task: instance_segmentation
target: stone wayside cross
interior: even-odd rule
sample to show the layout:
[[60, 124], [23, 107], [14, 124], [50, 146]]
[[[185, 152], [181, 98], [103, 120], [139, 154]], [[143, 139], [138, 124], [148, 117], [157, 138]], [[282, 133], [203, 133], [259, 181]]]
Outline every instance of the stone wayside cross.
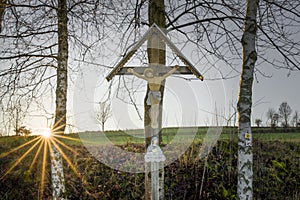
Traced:
[[[190, 74], [194, 75], [203, 81], [203, 76], [198, 71], [186, 58], [170, 40], [160, 28], [155, 24], [150, 27], [150, 28], [144, 35], [133, 47], [119, 62], [113, 69], [106, 78], [109, 82], [115, 75], [133, 75], [146, 81], [147, 81], [149, 88], [148, 98], [145, 103], [150, 106], [150, 111], [149, 115], [151, 120], [151, 138], [152, 136], [151, 144], [147, 147], [147, 151], [145, 157], [145, 165], [146, 187], [152, 187], [150, 188], [146, 188], [146, 194], [148, 190], [151, 193], [145, 195], [150, 197], [154, 200], [163, 199], [164, 197], [163, 185], [164, 175], [164, 165], [165, 157], [159, 145], [159, 128], [158, 124], [161, 123], [158, 118], [159, 112], [159, 108], [162, 97], [160, 92], [161, 84], [167, 77], [173, 74]], [[166, 66], [154, 63], [149, 63], [147, 67], [142, 67], [124, 66], [127, 62], [136, 52], [142, 45], [145, 42], [152, 37], [157, 37], [160, 41], [165, 43], [179, 58], [186, 66]], [[148, 178], [149, 171], [151, 174], [151, 179]], [[150, 180], [150, 184], [146, 182]]]
[[[157, 115], [156, 111], [158, 106], [157, 104], [157, 100], [161, 101], [158, 91], [161, 86], [161, 82], [171, 74], [190, 75], [194, 75], [198, 78], [203, 81], [203, 77], [200, 73], [172, 42], [170, 40], [164, 32], [155, 24], [153, 24], [148, 31], [144, 34], [140, 40], [135, 43], [131, 49], [117, 64], [113, 69], [107, 76], [106, 78], [109, 82], [115, 75], [134, 75], [147, 81], [151, 94], [149, 100], [146, 101], [147, 105], [150, 105], [151, 101], [153, 103], [148, 116], [152, 119], [151, 124], [151, 137], [158, 134], [157, 131], [157, 125], [161, 122], [156, 123]], [[128, 61], [144, 43], [153, 37], [158, 38], [159, 41], [165, 43], [172, 51], [184, 64], [184, 66], [166, 66], [161, 64], [155, 63], [148, 63], [148, 67], [125, 66]], [[147, 77], [147, 73], [154, 77]], [[144, 135], [149, 136], [149, 133]]]

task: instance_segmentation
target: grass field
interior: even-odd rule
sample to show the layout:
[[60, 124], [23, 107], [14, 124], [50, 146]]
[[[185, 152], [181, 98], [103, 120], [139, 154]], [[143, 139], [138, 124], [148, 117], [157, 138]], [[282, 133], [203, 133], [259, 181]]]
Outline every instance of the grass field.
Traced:
[[[126, 131], [109, 131], [105, 132], [105, 136], [99, 132], [87, 132], [71, 135], [68, 136], [85, 140], [85, 139], [96, 142], [101, 143], [107, 139], [113, 143], [120, 145], [130, 143], [135, 143], [142, 144], [144, 141], [144, 130], [128, 130]], [[166, 128], [162, 130], [163, 143], [167, 144], [172, 141], [172, 140], [176, 134], [180, 134], [180, 136], [183, 139], [187, 137], [189, 138], [193, 137], [196, 142], [201, 142], [204, 137], [206, 136], [208, 128], [180, 128], [180, 130], [177, 128]], [[287, 132], [263, 133], [253, 133], [253, 139], [263, 141], [283, 141], [296, 142], [300, 142], [300, 131], [298, 132], [291, 132], [285, 133]], [[224, 130], [221, 134], [219, 138], [221, 140], [230, 140], [237, 141], [238, 136], [236, 130], [233, 130], [224, 128]], [[106, 137], [104, 140], [103, 137]]]
[[[76, 139], [77, 140], [62, 139], [63, 142], [70, 145], [82, 144], [82, 141], [86, 141], [86, 143], [105, 144], [106, 139], [113, 143], [118, 145], [122, 145], [130, 143], [135, 143], [140, 144], [144, 143], [144, 130], [128, 130], [124, 131], [107, 131], [103, 133], [94, 131], [88, 132], [90, 131], [80, 133], [68, 134], [66, 135], [67, 137]], [[167, 144], [172, 141], [172, 140], [176, 134], [180, 134], [183, 139], [186, 137], [194, 137], [195, 142], [201, 142], [204, 137], [206, 136], [208, 128], [207, 127], [195, 128], [190, 128], [180, 128], [180, 130], [177, 128], [165, 128], [162, 130], [163, 138], [163, 143]], [[300, 142], [300, 131], [292, 132], [280, 132], [258, 133], [256, 128], [252, 138], [255, 140], [264, 141], [275, 141]], [[0, 137], [0, 144], [10, 143], [14, 143], [17, 145], [29, 140], [31, 138], [37, 136], [31, 136], [27, 138], [18, 136], [13, 136], [9, 137]], [[223, 131], [220, 136], [219, 140], [230, 140], [237, 141], [237, 130], [232, 128], [223, 128]]]
[[[188, 150], [173, 163], [165, 167], [165, 199], [236, 199], [237, 161], [237, 133], [235, 128], [224, 128], [219, 140], [208, 156], [207, 164], [203, 159], [198, 159], [203, 139], [206, 135], [208, 128], [202, 127], [200, 128], [168, 128], [163, 130], [163, 140], [164, 144], [171, 143], [176, 134], [180, 133], [182, 139], [194, 136], [194, 141]], [[64, 160], [64, 169], [68, 199], [144, 199], [144, 174], [132, 174], [112, 169], [100, 162], [90, 154], [82, 143], [86, 139], [92, 144], [107, 144], [111, 142], [126, 149], [141, 152], [145, 151], [142, 130], [129, 130], [125, 131], [106, 131], [105, 135], [98, 132], [88, 132], [64, 135], [69, 138], [59, 138], [68, 148], [62, 147], [73, 165], [83, 177], [85, 184], [73, 171], [69, 164]], [[254, 176], [253, 182], [255, 199], [281, 199], [300, 200], [300, 132], [286, 132], [278, 130], [272, 133], [265, 129], [258, 130], [254, 128], [253, 140], [253, 152], [254, 160], [253, 164]], [[41, 169], [43, 157], [42, 152], [36, 157], [37, 148], [26, 156], [2, 181], [0, 178], [0, 199], [35, 199], [39, 195], [42, 171]], [[15, 148], [25, 143], [33, 140], [37, 136], [23, 137], [0, 137], [0, 177], [29, 149], [30, 145], [20, 149], [6, 156], [5, 154]], [[50, 163], [46, 163], [44, 199], [51, 198]], [[29, 166], [33, 167], [30, 174], [28, 172]], [[115, 155], [122, 160], [123, 155]], [[32, 164], [35, 157], [37, 163]], [[113, 153], [108, 150], [109, 156]], [[201, 183], [203, 187], [200, 192]], [[49, 154], [47, 160], [50, 161]]]

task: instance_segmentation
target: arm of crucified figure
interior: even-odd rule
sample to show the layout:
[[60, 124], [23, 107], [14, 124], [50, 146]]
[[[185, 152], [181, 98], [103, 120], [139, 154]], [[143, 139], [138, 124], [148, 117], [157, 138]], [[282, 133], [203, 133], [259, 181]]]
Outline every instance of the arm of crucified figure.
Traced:
[[130, 67], [127, 71], [130, 73], [131, 73], [137, 77], [143, 79], [147, 81], [147, 79], [142, 75], [136, 72], [131, 68]]
[[175, 71], [179, 69], [179, 67], [177, 64], [174, 68], [162, 76], [163, 79], [165, 79], [169, 76], [173, 74]]

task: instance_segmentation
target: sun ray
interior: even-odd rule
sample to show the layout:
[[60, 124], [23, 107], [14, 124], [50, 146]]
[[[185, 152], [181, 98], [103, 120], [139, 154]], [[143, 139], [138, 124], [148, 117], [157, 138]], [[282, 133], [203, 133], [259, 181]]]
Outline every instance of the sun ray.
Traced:
[[83, 184], [86, 184], [87, 182], [84, 178], [79, 172], [75, 166], [70, 160], [68, 157], [62, 150], [57, 143], [53, 140], [51, 140], [51, 142], [61, 154], [62, 156], [66, 161], [69, 166], [70, 166], [72, 170], [76, 175], [77, 176], [82, 180]]
[[99, 142], [90, 141], [77, 138], [67, 137], [67, 136], [55, 134], [54, 137], [63, 138], [61, 139], [66, 139], [79, 142], [83, 142], [87, 144], [99, 144]]
[[28, 149], [15, 163], [10, 167], [0, 179], [1, 182], [15, 167], [29, 154], [39, 143], [40, 143], [42, 139], [41, 138], [34, 144], [33, 145], [33, 146]]
[[40, 198], [38, 199], [42, 200], [44, 191], [44, 187], [45, 183], [44, 184], [45, 178], [46, 169], [47, 155], [47, 150], [48, 148], [47, 147], [49, 142], [50, 141], [45, 139], [44, 142], [43, 160], [42, 165], [41, 183], [40, 188]]
[[40, 153], [44, 143], [45, 143], [45, 140], [43, 140], [40, 144], [36, 153], [29, 168], [28, 173], [30, 173], [38, 157], [38, 156]]
[[55, 134], [54, 137], [63, 138], [61, 139], [66, 139], [74, 141], [80, 142], [82, 141], [78, 138], [74, 138], [62, 135]]
[[[53, 130], [57, 130], [61, 127], [57, 127], [51, 130], [52, 135], [41, 135], [13, 149], [7, 152], [0, 154], [0, 159], [11, 154], [25, 147], [28, 147], [24, 153], [13, 163], [0, 179], [2, 182], [8, 174], [12, 172], [13, 169], [23, 161], [25, 157], [29, 155], [29, 154], [34, 156], [30, 164], [29, 168], [26, 172], [26, 175], [29, 175], [32, 171], [38, 159], [42, 156], [42, 160], [40, 185], [39, 199], [43, 199], [44, 194], [45, 190], [45, 182], [47, 171], [46, 169], [47, 165], [47, 161], [48, 151], [52, 152], [55, 146], [63, 158], [74, 173], [80, 179], [84, 185], [89, 184], [71, 161], [64, 151], [65, 150], [69, 150], [73, 154], [77, 154], [77, 152], [69, 146], [59, 139], [60, 138], [64, 139], [78, 142], [82, 142], [82, 140], [77, 138], [69, 137], [62, 135], [58, 134], [54, 134]], [[92, 144], [98, 144], [98, 143], [91, 141], [85, 141]], [[36, 149], [35, 155], [29, 153]]]
[[0, 158], [1, 158], [5, 157], [14, 152], [15, 152], [20, 149], [28, 145], [41, 138], [40, 136], [23, 144], [7, 152], [0, 154]]
[[58, 133], [57, 130], [60, 130], [63, 126], [64, 128], [65, 124], [63, 124], [59, 126], [56, 126], [65, 118], [60, 118], [54, 125], [52, 129], [52, 132], [58, 134], [63, 134], [63, 132], [59, 131]]
[[51, 139], [56, 140], [54, 141], [58, 143], [70, 151], [75, 154], [77, 154], [77, 152], [73, 149], [59, 140], [53, 137], [53, 138]]

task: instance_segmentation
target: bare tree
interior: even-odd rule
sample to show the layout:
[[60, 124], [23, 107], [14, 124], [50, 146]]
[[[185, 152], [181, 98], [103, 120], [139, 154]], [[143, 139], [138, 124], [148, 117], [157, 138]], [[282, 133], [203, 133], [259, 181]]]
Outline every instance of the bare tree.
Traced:
[[27, 128], [25, 127], [27, 126], [23, 126], [19, 127], [16, 131], [17, 135], [29, 136], [31, 134], [31, 130]]
[[278, 113], [274, 113], [273, 117], [272, 118], [271, 127], [273, 127], [273, 128], [278, 126], [279, 120], [279, 114]]
[[266, 114], [267, 118], [267, 122], [271, 123], [270, 124], [271, 127], [273, 123], [273, 117], [276, 112], [273, 108], [269, 108]]
[[100, 123], [102, 131], [106, 130], [105, 129], [105, 124], [109, 118], [110, 118], [112, 114], [111, 105], [109, 102], [105, 101], [106, 102], [99, 102], [99, 107], [96, 113], [96, 120]]
[[[234, 128], [236, 126], [237, 110], [236, 106], [236, 102], [233, 101], [233, 100], [229, 102], [228, 109], [228, 115], [227, 117], [223, 116], [223, 117], [226, 122], [226, 126], [228, 127], [229, 126], [233, 126], [231, 125], [232, 123]], [[233, 113], [231, 113], [231, 109], [233, 109]]]
[[[257, 7], [256, 1], [249, 1], [246, 8], [246, 1], [239, 0], [235, 1], [165, 1], [152, 0], [154, 1], [130, 1], [126, 4], [122, 1], [110, 1], [106, 3], [98, 1], [92, 1], [70, 2], [68, 8], [68, 23], [73, 24], [68, 27], [68, 37], [70, 48], [77, 49], [82, 49], [80, 59], [86, 61], [88, 52], [93, 47], [94, 41], [90, 38], [90, 42], [84, 42], [80, 39], [85, 36], [94, 35], [92, 29], [99, 35], [101, 28], [91, 29], [89, 28], [101, 26], [101, 19], [93, 21], [96, 16], [105, 16], [105, 26], [116, 32], [123, 34], [118, 43], [116, 48], [124, 50], [152, 23], [150, 18], [158, 17], [163, 22], [153, 20], [161, 27], [165, 28], [170, 37], [178, 38], [178, 45], [183, 49], [190, 44], [195, 48], [195, 52], [199, 58], [194, 64], [206, 63], [200, 71], [204, 72], [206, 80], [220, 78], [226, 79], [240, 75], [240, 61], [243, 56], [243, 65], [239, 103], [239, 121], [240, 133], [242, 137], [244, 132], [252, 134], [245, 129], [250, 122], [251, 106], [253, 74], [260, 74], [265, 76], [264, 72], [259, 67], [262, 62], [268, 63], [277, 68], [284, 68], [290, 71], [299, 69], [299, 42], [296, 38], [297, 31], [295, 27], [299, 26], [299, 9], [297, 1], [286, 1], [282, 0], [274, 1], [263, 0], [259, 1], [258, 16], [246, 17], [246, 10], [250, 12]], [[11, 1], [10, 6], [5, 8], [5, 13], [0, 38], [5, 50], [1, 51], [1, 65], [10, 66], [0, 70], [1, 100], [8, 102], [8, 97], [15, 93], [16, 89], [21, 88], [23, 93], [32, 97], [38, 97], [42, 88], [52, 83], [50, 79], [57, 77], [58, 64], [57, 17], [55, 1], [31, 1], [29, 5], [22, 1]], [[257, 31], [256, 44], [257, 52], [247, 55], [242, 55], [249, 53], [245, 45], [249, 45], [248, 36], [245, 32], [241, 45], [240, 40], [243, 34], [244, 20], [245, 19], [245, 31]], [[64, 120], [63, 107], [58, 106], [61, 111], [57, 111], [56, 120], [57, 124], [60, 119]], [[214, 77], [212, 72], [219, 71], [220, 77]], [[66, 72], [61, 67], [63, 79]], [[269, 58], [265, 52], [275, 55]], [[64, 99], [56, 104], [64, 105]], [[66, 56], [60, 55], [63, 60], [65, 64]], [[211, 60], [222, 60], [222, 65], [217, 62]], [[242, 52], [242, 45], [244, 45], [246, 52]], [[254, 67], [257, 58], [260, 62]], [[246, 28], [249, 21], [251, 28]], [[147, 121], [145, 115], [144, 120], [146, 127]], [[244, 94], [242, 89], [247, 89]], [[64, 123], [58, 125], [63, 127]], [[85, 23], [84, 27], [79, 26]]]
[[288, 104], [287, 102], [282, 102], [279, 107], [278, 114], [279, 112], [279, 117], [281, 120], [282, 126], [284, 127], [288, 127], [289, 125], [289, 119], [292, 113], [292, 109], [291, 108]]
[[239, 93], [238, 106], [238, 130], [239, 138], [238, 147], [238, 179], [237, 194], [239, 199], [253, 199], [253, 188], [252, 184], [253, 180], [253, 169], [252, 138], [251, 121], [252, 99], [252, 87], [254, 74], [255, 64], [257, 60], [256, 44], [257, 30], [257, 17], [258, 1], [247, 0], [247, 8], [245, 18], [245, 22], [244, 33], [242, 37], [243, 54], [242, 65], [242, 70]]
[[294, 113], [293, 117], [292, 118], [292, 124], [296, 127], [298, 127], [299, 119], [298, 111], [296, 110]]
[[25, 118], [28, 113], [27, 111], [29, 106], [30, 106], [31, 101], [20, 97], [21, 96], [14, 95], [16, 96], [11, 97], [8, 102], [2, 102], [0, 103], [1, 113], [1, 119], [0, 119], [2, 127], [6, 129], [6, 135], [10, 135], [10, 134], [13, 130], [18, 136], [18, 132], [16, 132], [20, 127], [22, 125]]
[[57, 80], [56, 89], [56, 106], [54, 128], [56, 133], [64, 134], [65, 129], [66, 125], [67, 103], [68, 78], [68, 46], [69, 48], [68, 41], [68, 30], [67, 7], [67, 0], [59, 0], [58, 3], [57, 15], [58, 23], [57, 29], [58, 35], [58, 46], [57, 65], [56, 82]]
[[6, 5], [6, 0], [1, 0], [0, 5], [0, 34], [2, 30], [2, 21], [4, 13], [4, 12]]
[[[101, 32], [103, 12], [101, 10], [106, 4], [91, 0], [78, 2], [74, 1], [41, 1], [33, 0], [29, 2], [17, 0], [4, 1], [2, 0], [0, 9], [2, 29], [0, 36], [1, 43], [3, 47], [0, 52], [0, 86], [1, 90], [0, 95], [2, 109], [5, 110], [7, 104], [12, 96], [18, 96], [42, 102], [42, 98], [47, 94], [56, 99], [55, 121], [57, 132], [63, 133], [66, 122], [66, 117], [65, 115], [67, 103], [66, 96], [67, 92], [68, 80], [72, 77], [67, 75], [69, 70], [74, 72], [77, 65], [74, 58], [69, 61], [69, 48], [76, 54], [76, 59], [83, 60], [93, 50], [93, 46], [100, 41], [103, 33]], [[58, 4], [66, 4], [65, 8], [59, 9]], [[68, 64], [72, 61], [72, 65]], [[71, 25], [68, 28], [67, 24]]]
[[[172, 38], [172, 33], [176, 31], [184, 37], [185, 41], [180, 40], [177, 36], [178, 42], [184, 47], [187, 43], [195, 45], [196, 48], [194, 52], [198, 52], [199, 59], [196, 63], [205, 63], [201, 70], [206, 72], [204, 75], [207, 80], [214, 80], [218, 78], [225, 79], [238, 76], [242, 73], [238, 104], [239, 134], [239, 156], [238, 199], [253, 199], [252, 178], [253, 178], [252, 165], [253, 160], [252, 149], [251, 113], [252, 107], [252, 86], [254, 78], [258, 75], [265, 77], [267, 76], [264, 71], [260, 67], [263, 62], [278, 69], [287, 69], [289, 73], [295, 70], [299, 70], [299, 50], [300, 42], [296, 39], [298, 34], [297, 29], [299, 25], [299, 7], [297, 1], [291, 1], [287, 2], [283, 0], [276, 1], [270, 1], [266, 0], [256, 1], [247, 0], [247, 1], [238, 0], [236, 1], [187, 1], [183, 2], [167, 1], [165, 7], [166, 27], [166, 31]], [[218, 65], [217, 62], [211, 62], [210, 57], [222, 60], [222, 65]], [[210, 72], [217, 70], [221, 77], [212, 77]], [[135, 15], [144, 25], [147, 20], [143, 19], [143, 15]], [[242, 58], [242, 70], [238, 67]], [[162, 8], [157, 6], [157, 12]], [[141, 7], [136, 11], [142, 11]], [[272, 57], [268, 56], [272, 52]], [[150, 1], [150, 4], [156, 1]]]
[[[76, 58], [83, 59], [90, 52], [91, 48], [99, 39], [100, 33], [99, 28], [100, 20], [96, 17], [99, 11], [97, 7], [97, 1], [69, 1], [65, 0], [53, 1], [39, 1], [35, 0], [31, 1], [10, 0], [9, 2], [1, 1], [0, 13], [2, 29], [0, 37], [3, 48], [0, 53], [0, 64], [4, 66], [0, 71], [0, 87], [1, 91], [0, 96], [1, 102], [9, 102], [12, 97], [16, 96], [24, 98], [41, 99], [44, 93], [50, 93], [55, 90], [55, 112], [54, 133], [64, 134], [66, 123], [67, 101], [69, 58], [69, 48], [77, 49], [77, 54]], [[65, 190], [64, 181], [62, 158], [58, 150], [52, 144], [51, 162], [53, 194], [53, 198], [61, 198]], [[5, 7], [5, 15], [2, 14]], [[53, 83], [56, 77], [56, 84]]]
[[255, 125], [256, 123], [257, 127], [261, 127], [260, 126], [262, 122], [262, 120], [260, 119], [255, 119]]
[[[152, 25], [151, 18], [156, 17], [155, 23], [160, 24], [166, 24], [158, 26], [166, 28], [166, 32], [171, 37], [176, 38], [180, 47], [184, 48], [189, 45], [194, 47], [193, 51], [199, 55], [199, 60], [195, 60], [195, 64], [204, 63], [201, 67], [200, 71], [204, 71], [206, 80], [214, 80], [219, 78], [226, 79], [239, 76], [241, 71], [239, 67], [242, 56], [242, 52], [240, 40], [243, 32], [243, 21], [245, 17], [246, 7], [246, 1], [224, 1], [220, 2], [210, 1], [156, 1], [138, 1], [127, 8], [127, 14], [123, 13], [125, 17], [122, 25], [126, 27], [126, 31], [122, 38], [127, 38], [125, 44], [135, 40], [140, 32], [144, 30], [143, 25]], [[283, 0], [276, 3], [271, 1], [261, 0], [259, 5], [259, 9], [257, 14], [257, 50], [258, 52], [257, 57], [259, 61], [258, 65], [254, 69], [254, 74], [266, 77], [266, 75], [260, 67], [263, 62], [270, 64], [278, 68], [284, 68], [290, 71], [299, 69], [299, 60], [296, 52], [299, 47], [299, 42], [295, 40], [297, 32], [292, 30], [297, 26], [297, 12], [291, 11], [293, 8], [297, 8], [295, 1], [285, 4]], [[282, 12], [291, 16], [286, 18], [290, 23], [286, 24], [280, 16]], [[265, 52], [271, 52], [275, 55], [275, 59], [269, 59]], [[145, 128], [149, 124], [147, 118], [147, 113], [145, 112], [144, 120]], [[212, 62], [212, 60], [222, 60], [222, 65]], [[274, 31], [274, 27], [270, 21], [281, 29]], [[160, 55], [165, 55], [162, 45]], [[163, 58], [159, 58], [160, 62], [165, 62]], [[214, 76], [218, 70], [219, 77]], [[118, 23], [116, 23], [118, 28], [122, 26]], [[149, 9], [145, 11], [147, 5]], [[147, 12], [149, 17], [145, 17]], [[150, 60], [152, 55], [148, 55]], [[151, 6], [156, 9], [150, 9]], [[164, 12], [160, 12], [163, 8]], [[274, 15], [267, 14], [274, 13]], [[209, 59], [212, 57], [216, 59]], [[284, 35], [284, 37], [279, 36]]]

